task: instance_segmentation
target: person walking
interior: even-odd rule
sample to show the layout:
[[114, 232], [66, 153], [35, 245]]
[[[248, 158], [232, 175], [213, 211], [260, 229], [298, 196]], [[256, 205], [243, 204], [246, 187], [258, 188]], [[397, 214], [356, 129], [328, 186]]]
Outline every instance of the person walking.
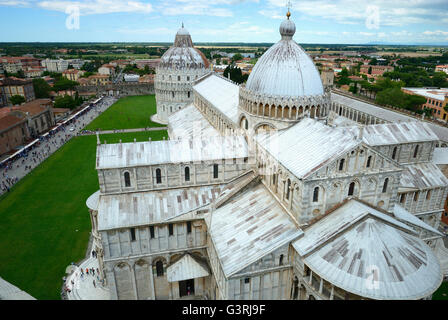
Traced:
[[96, 283], [94, 279], [93, 281], [93, 285], [96, 289]]

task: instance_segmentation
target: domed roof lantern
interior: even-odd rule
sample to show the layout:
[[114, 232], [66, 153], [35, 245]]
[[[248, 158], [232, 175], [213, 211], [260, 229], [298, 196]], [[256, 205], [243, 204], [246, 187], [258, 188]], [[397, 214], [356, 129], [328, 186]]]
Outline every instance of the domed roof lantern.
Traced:
[[184, 24], [182, 21], [182, 26], [178, 31], [175, 38], [174, 45], [176, 47], [193, 47], [193, 43], [192, 42], [191, 37], [187, 29], [184, 28]]
[[280, 33], [282, 37], [282, 40], [291, 40], [295, 33], [296, 29], [294, 22], [289, 19], [291, 15], [291, 14], [288, 8], [288, 11], [286, 15], [287, 17], [287, 19], [282, 22], [279, 29]]

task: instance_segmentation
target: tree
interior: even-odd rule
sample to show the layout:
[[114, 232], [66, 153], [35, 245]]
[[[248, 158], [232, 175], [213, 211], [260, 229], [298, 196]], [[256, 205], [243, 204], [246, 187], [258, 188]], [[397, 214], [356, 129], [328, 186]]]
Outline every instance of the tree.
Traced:
[[52, 89], [49, 85], [44, 79], [38, 78], [37, 79], [33, 79], [33, 86], [36, 98], [38, 99], [43, 98], [48, 98], [50, 97], [50, 93], [52, 90]]
[[237, 54], [233, 55], [232, 59], [232, 63], [236, 61], [242, 60], [243, 58], [243, 56], [239, 53], [235, 53]]
[[372, 67], [370, 66], [368, 70], [368, 74], [372, 74]]
[[10, 97], [10, 102], [14, 105], [19, 105], [26, 101], [25, 98], [21, 95], [14, 95]]
[[405, 108], [412, 111], [416, 112], [417, 110], [421, 110], [421, 106], [425, 104], [426, 102], [426, 98], [421, 96], [415, 95], [406, 94], [405, 103]]
[[65, 95], [63, 96], [59, 96], [55, 98], [54, 108], [66, 108], [73, 109], [76, 107], [76, 103], [74, 99], [70, 96], [69, 95]]
[[78, 82], [69, 80], [65, 78], [62, 78], [53, 85], [54, 92], [55, 91], [63, 91], [71, 89], [73, 89], [79, 84]]
[[371, 59], [369, 64], [372, 65], [377, 65], [378, 62], [376, 58], [372, 58], [374, 59]]
[[233, 65], [229, 65], [224, 71], [223, 76], [227, 78], [230, 72], [230, 79], [235, 82], [239, 84], [243, 83], [243, 82], [247, 81], [248, 75], [243, 75], [241, 69]]

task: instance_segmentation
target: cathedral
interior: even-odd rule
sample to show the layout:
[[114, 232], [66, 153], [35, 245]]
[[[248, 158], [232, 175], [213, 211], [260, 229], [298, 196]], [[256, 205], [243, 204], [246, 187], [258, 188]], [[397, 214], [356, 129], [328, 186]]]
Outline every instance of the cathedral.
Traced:
[[443, 235], [437, 229], [447, 194], [448, 180], [431, 159], [439, 139], [425, 121], [390, 122], [364, 117], [346, 116], [342, 111], [342, 102], [334, 100], [330, 88], [324, 85], [312, 59], [293, 39], [296, 29], [289, 12], [279, 28], [281, 39], [258, 60], [246, 84], [238, 85], [210, 71], [207, 59], [194, 47], [189, 33], [183, 26], [177, 33], [173, 46], [163, 56], [156, 77], [157, 120], [168, 124], [169, 140], [97, 145], [96, 163], [100, 189], [87, 200], [92, 225], [93, 249], [97, 252], [100, 275], [112, 299], [231, 299], [334, 300], [375, 299], [384, 300], [429, 299], [442, 283], [444, 268], [435, 250]]

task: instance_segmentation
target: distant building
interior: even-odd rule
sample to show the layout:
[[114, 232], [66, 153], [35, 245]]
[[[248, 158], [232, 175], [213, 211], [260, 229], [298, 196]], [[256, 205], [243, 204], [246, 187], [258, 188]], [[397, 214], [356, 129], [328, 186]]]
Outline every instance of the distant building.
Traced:
[[100, 75], [104, 75], [111, 76], [115, 74], [115, 67], [112, 65], [110, 64], [106, 64], [102, 66], [98, 69], [98, 72]]
[[[376, 77], [381, 76], [385, 73], [394, 71], [394, 67], [390, 66], [370, 65], [362, 65], [360, 68], [360, 73], [363, 74], [371, 74], [372, 76]], [[370, 73], [369, 72], [370, 69]]]
[[70, 115], [71, 110], [67, 108], [52, 108], [53, 114], [54, 114], [55, 122], [56, 122], [67, 117], [69, 115]]
[[28, 80], [14, 77], [10, 77], [4, 79], [0, 81], [0, 96], [3, 96], [2, 100], [3, 106], [10, 105], [10, 98], [15, 95], [20, 95], [24, 97], [26, 102], [31, 101], [35, 99], [34, 86], [33, 88], [32, 80]]
[[20, 71], [24, 71], [25, 75], [29, 74], [33, 74], [32, 70], [36, 71], [41, 69], [40, 66], [40, 60], [32, 57], [1, 57], [0, 62], [3, 66], [3, 69], [8, 73], [16, 73]]
[[448, 74], [448, 65], [438, 65], [437, 67], [436, 65], [435, 71], [438, 72], [443, 72]]
[[148, 75], [141, 76], [138, 81], [140, 83], [150, 83], [154, 84], [155, 75], [153, 74], [146, 74]]
[[110, 84], [109, 76], [108, 75], [104, 75], [98, 74], [96, 75], [92, 75], [87, 78], [79, 78], [78, 82], [79, 82], [81, 86], [98, 85], [105, 85]]
[[140, 77], [139, 75], [131, 74], [125, 74], [124, 77], [124, 81], [127, 82], [139, 82]]
[[426, 104], [422, 105], [422, 109], [427, 108], [433, 110], [433, 116], [442, 120], [448, 120], [447, 117], [448, 112], [444, 109], [448, 102], [448, 88], [432, 89], [434, 88], [402, 88], [402, 91], [408, 94], [412, 94], [421, 96], [426, 98]]
[[8, 107], [0, 109], [0, 116], [5, 115], [11, 114], [18, 117], [27, 119], [27, 123], [30, 135], [33, 137], [35, 137], [47, 131], [55, 124], [54, 117], [52, 110], [53, 102], [49, 99], [39, 99], [26, 103], [20, 106]]
[[321, 71], [321, 77], [322, 83], [324, 86], [325, 87], [332, 87], [334, 83], [334, 71], [330, 69], [325, 69]]
[[137, 59], [133, 61], [132, 60], [132, 64], [136, 64], [138, 69], [144, 69], [146, 65], [147, 66], [151, 69], [155, 69], [154, 70], [157, 68], [161, 61], [161, 59]]
[[78, 81], [81, 76], [84, 75], [85, 72], [80, 70], [74, 69], [68, 69], [62, 73], [63, 77], [67, 78], [68, 80], [77, 81]]
[[0, 117], [0, 156], [13, 150], [17, 147], [23, 145], [29, 138], [29, 133], [27, 125], [27, 120], [12, 114], [7, 114]]

